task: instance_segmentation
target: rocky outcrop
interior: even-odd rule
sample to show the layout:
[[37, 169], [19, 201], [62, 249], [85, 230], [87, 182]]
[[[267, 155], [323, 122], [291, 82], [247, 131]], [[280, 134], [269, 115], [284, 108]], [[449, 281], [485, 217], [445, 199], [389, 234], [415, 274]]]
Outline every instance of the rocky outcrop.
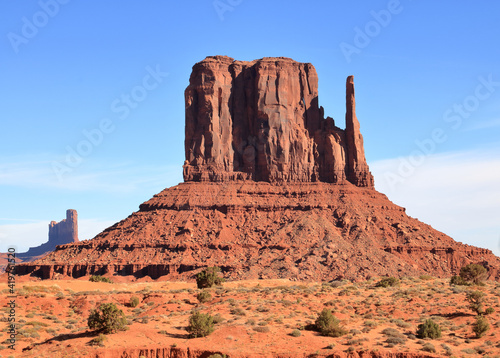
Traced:
[[56, 245], [61, 245], [73, 242], [78, 242], [78, 221], [77, 214], [76, 210], [68, 209], [66, 212], [66, 219], [64, 219], [58, 223], [52, 220], [49, 226], [49, 243]]
[[101, 274], [185, 280], [189, 279], [203, 267], [216, 265], [221, 267], [227, 279], [284, 278], [303, 280], [326, 281], [337, 279], [363, 280], [375, 276], [416, 276], [426, 273], [441, 277], [456, 274], [464, 264], [480, 262], [489, 268], [491, 278], [500, 278], [500, 260], [488, 250], [461, 244], [433, 228], [406, 215], [404, 209], [390, 202], [386, 196], [372, 189], [356, 187], [352, 184], [306, 183], [291, 183], [280, 185], [262, 182], [246, 182], [210, 183], [188, 182], [166, 189], [141, 205], [139, 211], [104, 231], [92, 240], [61, 246], [56, 251], [33, 263], [17, 267], [19, 274], [32, 274], [43, 278], [72, 277]]
[[50, 221], [49, 228], [48, 240], [47, 242], [36, 247], [31, 247], [26, 253], [18, 253], [17, 256], [24, 262], [28, 262], [36, 259], [47, 253], [55, 250], [57, 245], [63, 245], [65, 244], [79, 242], [78, 235], [78, 219], [76, 210], [68, 209], [66, 212], [66, 219], [64, 219], [58, 223], [55, 221]]
[[[308, 355], [301, 353], [294, 353], [289, 351], [283, 352], [279, 352], [264, 354], [259, 354], [244, 352], [231, 352], [231, 357], [238, 358], [256, 357], [261, 358], [302, 358], [307, 357], [330, 358], [434, 358], [439, 355], [422, 352], [395, 352], [375, 350], [373, 351], [368, 350], [352, 351], [343, 351], [339, 350], [326, 353], [315, 352]], [[190, 348], [164, 347], [156, 347], [152, 348], [142, 348], [128, 349], [124, 348], [112, 349], [108, 348], [100, 349], [94, 354], [92, 354], [91, 358], [116, 358], [135, 357], [164, 358], [200, 358], [209, 357], [217, 354], [222, 356], [226, 354], [222, 351], [189, 349]]]
[[347, 86], [346, 131], [338, 128], [331, 117], [324, 118], [323, 109], [318, 103], [318, 78], [314, 66], [308, 63], [299, 63], [287, 58], [265, 58], [250, 62], [236, 61], [226, 56], [212, 56], [194, 65], [189, 85], [185, 91], [186, 111], [184, 180], [221, 182], [232, 180], [248, 180], [272, 182], [316, 182], [341, 183], [347, 180], [358, 186], [373, 187], [373, 180], [364, 156], [363, 141], [355, 114], [354, 91], [352, 76], [348, 80]]
[[360, 280], [375, 276], [413, 276], [427, 273], [441, 278], [455, 274], [467, 263], [480, 263], [487, 267], [490, 278], [500, 279], [500, 259], [487, 250], [458, 243], [448, 236], [406, 215], [404, 209], [390, 202], [386, 196], [376, 191], [364, 156], [363, 141], [355, 111], [353, 76], [347, 78], [346, 99], [346, 130], [336, 127], [332, 118], [325, 118], [318, 104], [317, 76], [313, 66], [284, 58], [267, 58], [250, 62], [235, 61], [229, 57], [214, 56], [195, 65], [186, 92], [186, 123], [184, 183], [164, 190], [140, 206], [140, 210], [104, 231], [91, 240], [58, 246], [56, 251], [33, 263], [17, 266], [18, 274], [30, 274], [44, 278], [77, 277], [95, 274], [147, 276], [172, 280], [191, 279], [201, 267], [218, 265], [228, 279], [283, 278], [320, 281], [339, 279]]

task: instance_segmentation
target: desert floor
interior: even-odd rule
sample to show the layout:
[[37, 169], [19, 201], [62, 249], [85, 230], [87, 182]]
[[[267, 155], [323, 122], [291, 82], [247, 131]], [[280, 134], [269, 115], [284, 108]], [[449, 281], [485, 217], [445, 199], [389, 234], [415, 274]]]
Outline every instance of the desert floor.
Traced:
[[[359, 356], [353, 352], [375, 352], [374, 356], [397, 356], [390, 353], [406, 353], [397, 357], [451, 356], [460, 357], [500, 357], [500, 283], [490, 281], [483, 286], [449, 286], [449, 280], [423, 276], [416, 278], [403, 278], [397, 287], [379, 288], [374, 286], [378, 279], [355, 283], [345, 281], [329, 283], [309, 283], [284, 280], [263, 280], [227, 282], [220, 286], [209, 290], [213, 299], [201, 304], [197, 298], [198, 290], [195, 282], [179, 282], [145, 281], [108, 283], [88, 281], [88, 277], [75, 280], [32, 281], [19, 276], [16, 282], [15, 315], [17, 332], [15, 350], [10, 349], [8, 340], [10, 300], [5, 273], [0, 286], [1, 322], [0, 357], [157, 357], [150, 352], [163, 352], [164, 356], [206, 357], [217, 352], [233, 357], [258, 356], [265, 357], [344, 356]], [[114, 302], [125, 314], [129, 323], [126, 330], [108, 335], [103, 344], [94, 346], [88, 343], [98, 335], [87, 327], [87, 319], [91, 309], [108, 302]], [[496, 312], [486, 316], [491, 326], [484, 337], [477, 339], [471, 329], [476, 316], [465, 299], [467, 290], [479, 290], [485, 294], [486, 307], [492, 307]], [[324, 308], [330, 308], [349, 334], [337, 338], [325, 337], [306, 329]], [[190, 314], [197, 308], [216, 317], [215, 331], [206, 338], [189, 338], [186, 328]], [[427, 318], [433, 319], [442, 329], [442, 338], [421, 340], [415, 337], [417, 326]], [[141, 302], [135, 307], [131, 307], [130, 302], [135, 295]], [[300, 330], [300, 336], [291, 335], [295, 329]]]

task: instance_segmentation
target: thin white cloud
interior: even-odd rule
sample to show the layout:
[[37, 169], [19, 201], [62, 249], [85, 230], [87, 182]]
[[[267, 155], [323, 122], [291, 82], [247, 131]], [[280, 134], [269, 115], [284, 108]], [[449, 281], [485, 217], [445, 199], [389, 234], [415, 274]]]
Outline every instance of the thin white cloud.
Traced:
[[370, 167], [375, 177], [376, 188], [387, 195], [391, 201], [406, 208], [408, 214], [451, 236], [456, 240], [473, 245], [491, 249], [496, 254], [500, 256], [500, 151], [497, 147], [488, 149], [430, 155], [426, 157], [420, 166], [409, 166], [408, 158], [387, 159], [371, 163]]

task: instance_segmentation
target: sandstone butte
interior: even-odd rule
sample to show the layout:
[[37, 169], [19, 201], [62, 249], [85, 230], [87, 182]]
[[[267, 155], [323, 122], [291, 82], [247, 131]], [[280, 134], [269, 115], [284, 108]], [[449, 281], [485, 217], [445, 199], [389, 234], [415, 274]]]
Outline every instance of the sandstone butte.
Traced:
[[[48, 241], [36, 247], [30, 247], [27, 252], [20, 253], [16, 253], [16, 263], [33, 261], [42, 257], [46, 254], [52, 252], [59, 245], [76, 242], [79, 242], [78, 235], [78, 227], [77, 214], [76, 210], [68, 209], [66, 212], [66, 218], [59, 222], [51, 221], [49, 225]], [[8, 260], [7, 253], [0, 253], [0, 273], [4, 272], [8, 264]]]
[[225, 56], [211, 56], [194, 65], [185, 96], [186, 105], [184, 182], [164, 190], [140, 206], [140, 210], [105, 230], [90, 240], [57, 246], [55, 251], [32, 263], [18, 265], [18, 273], [48, 279], [84, 276], [94, 274], [159, 278], [167, 280], [189, 280], [203, 267], [216, 265], [221, 267], [227, 280], [287, 278], [294, 280], [327, 281], [337, 279], [360, 280], [375, 276], [413, 276], [425, 273], [440, 277], [450, 276], [469, 263], [480, 263], [488, 269], [490, 279], [500, 279], [500, 259], [489, 250], [463, 244], [406, 214], [405, 209], [394, 204], [383, 194], [374, 190], [374, 182], [365, 159], [362, 136], [356, 115], [353, 76], [348, 76], [346, 86], [346, 129], [339, 129], [318, 104], [318, 76], [313, 65], [286, 58], [265, 58], [249, 62], [237, 61]]
[[49, 227], [48, 241], [47, 242], [36, 247], [31, 247], [27, 252], [18, 254], [15, 256], [25, 262], [31, 261], [42, 256], [47, 253], [52, 251], [59, 245], [63, 245], [69, 243], [79, 242], [78, 235], [78, 222], [76, 210], [68, 209], [66, 212], [66, 218], [59, 222], [53, 221], [50, 222]]

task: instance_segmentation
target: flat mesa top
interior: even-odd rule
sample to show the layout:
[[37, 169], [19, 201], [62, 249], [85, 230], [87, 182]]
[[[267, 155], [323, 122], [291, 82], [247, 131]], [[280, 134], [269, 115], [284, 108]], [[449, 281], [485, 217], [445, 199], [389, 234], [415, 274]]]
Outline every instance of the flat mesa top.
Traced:
[[[244, 61], [236, 60], [232, 57], [220, 55], [214, 56], [208, 56], [203, 60], [197, 63], [198, 64], [210, 62], [214, 62], [230, 64], [234, 63], [235, 64], [239, 64], [252, 65], [258, 62], [274, 62], [297, 63], [301, 63], [299, 62], [287, 57], [264, 57], [260, 59], [256, 59], [251, 61]], [[309, 62], [305, 64], [311, 65]]]

